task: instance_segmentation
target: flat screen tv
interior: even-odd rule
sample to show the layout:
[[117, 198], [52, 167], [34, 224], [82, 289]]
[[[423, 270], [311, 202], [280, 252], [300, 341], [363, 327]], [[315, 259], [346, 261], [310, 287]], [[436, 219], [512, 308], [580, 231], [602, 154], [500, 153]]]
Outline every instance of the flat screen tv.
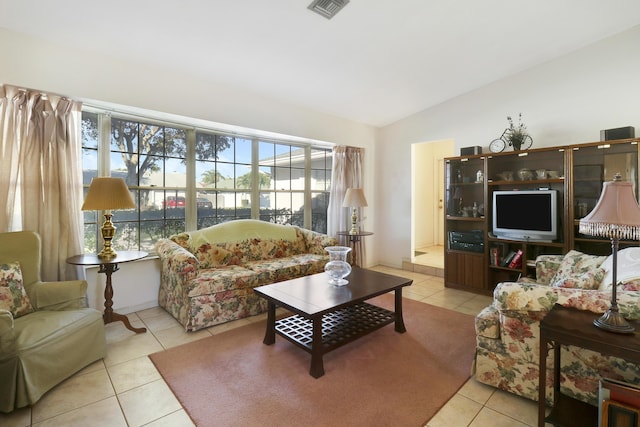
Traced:
[[496, 237], [505, 239], [531, 241], [552, 241], [557, 239], [558, 235], [557, 200], [557, 190], [527, 190], [493, 191], [493, 216], [492, 221], [493, 233]]

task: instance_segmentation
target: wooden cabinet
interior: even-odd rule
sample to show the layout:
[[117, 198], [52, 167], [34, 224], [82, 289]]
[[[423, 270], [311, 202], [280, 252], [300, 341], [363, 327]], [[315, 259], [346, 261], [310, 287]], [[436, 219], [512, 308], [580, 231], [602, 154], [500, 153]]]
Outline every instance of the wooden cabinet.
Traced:
[[486, 163], [484, 155], [445, 159], [445, 227], [446, 231], [445, 268], [445, 280], [446, 286], [466, 289], [471, 288], [479, 292], [483, 291], [486, 282], [485, 273], [486, 218], [485, 214], [486, 186], [485, 178], [486, 174]]
[[[591, 212], [598, 200], [603, 186], [603, 182], [611, 181], [616, 173], [620, 173], [624, 181], [632, 182], [636, 199], [638, 199], [638, 184], [639, 180], [638, 161], [638, 139], [615, 142], [611, 141], [574, 146], [571, 151], [570, 161], [573, 172], [569, 186], [571, 200], [570, 215], [572, 219], [571, 242], [571, 247], [582, 252], [599, 255], [607, 255], [611, 253], [611, 240], [582, 235], [578, 232], [579, 220]], [[620, 241], [620, 248], [637, 245], [638, 241]]]
[[[580, 235], [578, 231], [579, 220], [590, 212], [599, 198], [603, 182], [610, 181], [615, 173], [620, 172], [624, 179], [632, 182], [637, 198], [639, 183], [638, 156], [638, 138], [518, 151], [449, 158], [445, 159], [445, 235], [446, 241], [445, 262], [445, 286], [490, 294], [497, 283], [509, 280], [516, 280], [521, 276], [535, 276], [535, 258], [542, 254], [563, 254], [572, 249], [594, 254], [609, 254], [611, 249], [609, 240]], [[557, 194], [557, 238], [552, 241], [529, 241], [504, 239], [493, 236], [493, 192], [508, 190], [535, 190], [554, 189]], [[520, 252], [520, 262], [510, 265], [502, 262], [506, 254]], [[621, 247], [639, 244], [633, 241], [622, 241]]]

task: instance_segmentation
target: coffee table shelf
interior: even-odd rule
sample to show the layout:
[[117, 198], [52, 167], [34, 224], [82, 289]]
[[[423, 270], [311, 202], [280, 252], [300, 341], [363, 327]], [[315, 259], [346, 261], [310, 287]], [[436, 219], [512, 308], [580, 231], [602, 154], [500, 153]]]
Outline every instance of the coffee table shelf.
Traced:
[[[325, 314], [322, 318], [322, 352], [326, 353], [384, 326], [395, 322], [395, 312], [363, 302], [362, 303]], [[299, 315], [293, 315], [276, 321], [276, 332], [290, 341], [311, 353], [313, 340], [313, 322]]]

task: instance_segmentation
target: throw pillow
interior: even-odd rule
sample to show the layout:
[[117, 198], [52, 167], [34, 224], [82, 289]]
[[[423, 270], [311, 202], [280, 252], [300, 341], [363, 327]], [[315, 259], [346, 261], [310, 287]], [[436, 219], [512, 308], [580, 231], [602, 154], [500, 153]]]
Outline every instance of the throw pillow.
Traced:
[[27, 295], [23, 285], [23, 279], [19, 261], [0, 265], [0, 308], [5, 309], [11, 312], [15, 319], [21, 316], [32, 312], [33, 308]]
[[589, 289], [597, 289], [605, 275], [605, 270], [599, 267], [606, 260], [606, 256], [598, 256], [588, 255], [571, 249], [564, 257], [555, 275], [550, 282], [551, 286], [555, 287]]
[[[619, 285], [621, 282], [623, 284], [640, 279], [640, 247], [630, 247], [618, 251], [617, 262], [617, 275], [616, 279]], [[613, 264], [612, 255], [610, 255], [601, 265], [607, 272], [599, 287], [600, 290], [610, 289], [612, 282], [612, 268]]]

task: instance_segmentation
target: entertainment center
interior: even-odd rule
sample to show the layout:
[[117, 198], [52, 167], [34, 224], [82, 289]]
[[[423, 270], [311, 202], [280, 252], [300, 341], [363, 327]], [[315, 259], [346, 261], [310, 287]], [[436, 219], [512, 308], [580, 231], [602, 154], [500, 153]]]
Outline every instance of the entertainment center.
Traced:
[[[535, 275], [535, 258], [542, 254], [563, 254], [573, 249], [592, 254], [607, 255], [611, 253], [610, 240], [581, 235], [578, 231], [579, 219], [587, 215], [594, 207], [600, 195], [603, 182], [612, 180], [614, 174], [620, 171], [624, 180], [632, 182], [637, 199], [639, 178], [638, 161], [640, 138], [634, 138], [527, 150], [445, 158], [445, 286], [491, 295], [496, 284], [505, 281], [516, 281], [520, 276]], [[620, 241], [620, 248], [639, 244], [637, 241]]]

